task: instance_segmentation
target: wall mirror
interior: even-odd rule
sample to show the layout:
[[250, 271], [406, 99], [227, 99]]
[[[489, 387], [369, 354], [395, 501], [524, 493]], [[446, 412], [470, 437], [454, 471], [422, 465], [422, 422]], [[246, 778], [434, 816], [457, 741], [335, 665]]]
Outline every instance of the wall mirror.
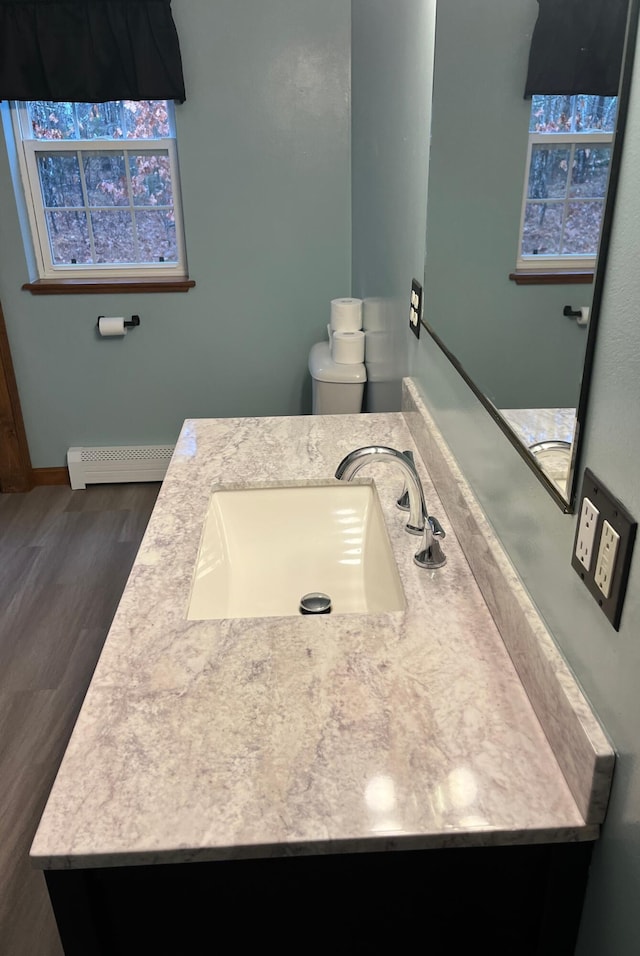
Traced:
[[[637, 22], [638, 0], [495, 0], [470, 6], [466, 0], [450, 0], [437, 6], [424, 287], [423, 325], [469, 385], [517, 450], [565, 513], [574, 509], [581, 428], [584, 424], [614, 198], [622, 146]], [[551, 78], [551, 89], [525, 97], [525, 86], [544, 82], [533, 76], [535, 44], [544, 61], [574, 62], [597, 37], [599, 70], [610, 75], [595, 82], [597, 93], [560, 89], [553, 99], [550, 91], [565, 80]], [[576, 54], [569, 48], [581, 31]], [[544, 24], [545, 10], [557, 18]], [[553, 142], [540, 136], [553, 132]]]

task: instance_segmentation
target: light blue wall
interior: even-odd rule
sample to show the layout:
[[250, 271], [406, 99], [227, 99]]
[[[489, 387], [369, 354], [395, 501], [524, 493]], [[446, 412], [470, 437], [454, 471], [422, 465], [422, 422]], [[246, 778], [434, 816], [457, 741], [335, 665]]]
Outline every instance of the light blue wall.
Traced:
[[364, 299], [365, 328], [370, 308], [374, 313], [375, 337], [371, 350], [367, 339], [368, 381], [366, 407], [368, 411], [399, 410], [401, 398], [401, 380], [407, 369], [406, 343], [409, 332], [409, 309], [412, 278], [423, 281], [427, 175], [429, 152], [430, 93], [433, 68], [433, 42], [436, 0], [352, 0], [352, 95], [353, 295]]
[[[640, 951], [640, 920], [637, 913], [640, 894], [640, 579], [640, 557], [636, 543], [620, 630], [615, 632], [570, 565], [576, 517], [563, 515], [433, 343], [426, 337], [410, 345], [412, 370], [438, 423], [534, 601], [598, 713], [616, 749], [617, 759], [611, 802], [592, 866], [576, 956], [636, 956]], [[638, 320], [640, 296], [640, 193], [636, 182], [640, 159], [640, 57], [636, 56], [634, 86], [609, 257], [580, 471], [586, 466], [640, 519], [640, 375], [640, 324]]]
[[499, 408], [576, 407], [579, 394], [587, 330], [563, 315], [564, 304], [577, 308], [591, 305], [592, 285], [516, 285], [508, 276], [515, 270], [531, 103], [523, 98], [530, 41], [538, 10], [537, 0], [495, 0], [471, 5], [467, 0], [447, 0], [438, 5], [432, 123], [424, 316], [475, 382]]
[[[187, 294], [34, 297], [19, 288], [28, 277], [5, 149], [0, 147], [0, 296], [7, 324], [33, 466], [63, 466], [69, 445], [173, 442], [185, 417], [295, 414], [310, 411], [310, 382], [306, 364], [310, 345], [326, 334], [330, 299], [350, 294], [350, 0], [242, 0], [172, 0], [183, 56], [188, 101], [176, 109], [189, 270], [198, 285]], [[96, 316], [137, 314], [142, 325], [121, 340], [96, 338]]]

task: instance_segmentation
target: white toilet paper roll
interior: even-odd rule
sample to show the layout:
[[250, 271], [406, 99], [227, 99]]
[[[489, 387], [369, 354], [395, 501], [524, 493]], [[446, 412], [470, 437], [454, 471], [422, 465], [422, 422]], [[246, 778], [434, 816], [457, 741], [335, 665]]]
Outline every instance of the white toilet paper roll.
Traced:
[[364, 362], [365, 344], [365, 336], [364, 332], [360, 330], [354, 331], [334, 331], [332, 341], [331, 352], [334, 362], [341, 364], [360, 364]]
[[115, 336], [121, 336], [126, 335], [128, 329], [124, 326], [125, 321], [124, 317], [116, 317], [100, 316], [98, 320], [98, 330], [100, 335], [104, 337]]
[[588, 324], [590, 313], [590, 307], [580, 307], [580, 315], [577, 319], [577, 324], [581, 326], [585, 326]]
[[357, 331], [362, 329], [362, 300], [355, 298], [339, 298], [331, 301], [331, 313], [330, 326], [333, 331]]

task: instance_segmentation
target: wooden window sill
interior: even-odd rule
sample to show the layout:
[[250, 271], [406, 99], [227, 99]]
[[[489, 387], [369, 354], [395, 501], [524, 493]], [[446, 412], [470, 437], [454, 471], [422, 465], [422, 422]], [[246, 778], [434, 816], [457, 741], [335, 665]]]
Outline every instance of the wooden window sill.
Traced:
[[593, 282], [594, 276], [594, 270], [559, 270], [555, 271], [533, 270], [517, 270], [509, 274], [509, 279], [517, 284], [522, 285], [555, 284], [588, 284]]
[[22, 289], [29, 292], [33, 295], [69, 295], [78, 294], [147, 293], [187, 292], [196, 285], [195, 280], [187, 278], [171, 277], [161, 277], [159, 278], [130, 278], [114, 279], [84, 278], [41, 279], [23, 284]]

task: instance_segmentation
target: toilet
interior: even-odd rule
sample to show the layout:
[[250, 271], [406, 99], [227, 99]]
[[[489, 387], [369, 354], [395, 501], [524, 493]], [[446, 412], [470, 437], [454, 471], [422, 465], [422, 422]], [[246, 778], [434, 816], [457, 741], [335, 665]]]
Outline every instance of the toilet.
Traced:
[[361, 412], [365, 385], [367, 377], [365, 364], [338, 364], [332, 359], [329, 341], [313, 344], [309, 354], [308, 367], [312, 377], [312, 414], [352, 414]]

